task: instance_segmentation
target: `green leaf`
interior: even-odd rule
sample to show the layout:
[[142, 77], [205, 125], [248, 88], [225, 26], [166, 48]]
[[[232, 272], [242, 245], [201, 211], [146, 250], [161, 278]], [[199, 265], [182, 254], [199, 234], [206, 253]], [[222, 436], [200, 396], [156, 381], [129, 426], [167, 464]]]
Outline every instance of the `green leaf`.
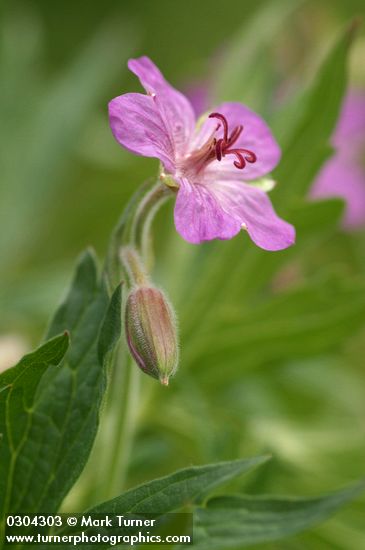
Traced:
[[[299, 202], [292, 209], [292, 219], [295, 223], [297, 235], [297, 244], [285, 251], [272, 253], [261, 250], [250, 243], [243, 243], [243, 236], [229, 242], [214, 244], [199, 266], [199, 277], [195, 277], [193, 289], [189, 290], [192, 299], [181, 304], [181, 308], [183, 339], [188, 342], [187, 351], [189, 357], [195, 353], [195, 347], [201, 348], [202, 342], [202, 332], [213, 331], [222, 320], [221, 311], [233, 304], [237, 307], [237, 302], [251, 317], [251, 309], [247, 303], [243, 306], [245, 298], [254, 296], [259, 291], [272, 281], [274, 275], [285, 264], [299, 256], [303, 259], [304, 253], [308, 248], [309, 252], [331, 233], [341, 218], [344, 204], [340, 199], [332, 199], [307, 203]], [[266, 291], [263, 297], [266, 302], [268, 298]], [[214, 316], [210, 315], [213, 306], [215, 310]], [[230, 265], [234, 265], [234, 269], [226, 269]], [[207, 349], [211, 348], [209, 343]], [[255, 301], [255, 310], [257, 305]]]
[[[238, 252], [237, 256], [243, 256], [242, 261], [236, 262], [235, 269], [230, 271], [226, 276], [228, 284], [224, 285], [220, 294], [220, 301], [227, 303], [237, 303], [237, 299], [249, 298], [272, 282], [275, 273], [292, 261], [305, 261], [305, 253], [311, 254], [314, 248], [318, 248], [334, 231], [339, 224], [344, 208], [344, 202], [339, 199], [329, 199], [312, 202], [298, 202], [291, 208], [290, 221], [295, 223], [296, 233], [296, 244], [288, 249], [275, 253], [263, 251], [250, 242], [246, 251]], [[266, 291], [263, 299], [267, 300]]]
[[337, 121], [347, 83], [347, 59], [354, 32], [354, 25], [352, 25], [343, 32], [318, 73], [316, 81], [303, 99], [299, 117], [295, 121], [291, 131], [282, 145], [283, 149], [282, 159], [273, 176], [279, 182], [273, 194], [280, 205], [289, 204], [298, 196], [305, 196], [319, 169], [332, 152], [329, 142]]
[[[107, 514], [111, 515], [124, 514], [144, 514], [163, 515], [197, 503], [202, 503], [205, 497], [219, 486], [223, 485], [267, 461], [271, 456], [261, 456], [248, 459], [230, 461], [202, 466], [192, 467], [180, 470], [168, 476], [151, 481], [130, 490], [120, 496], [96, 506], [86, 512], [88, 514]], [[68, 528], [66, 532], [78, 532], [79, 528]], [[107, 529], [105, 534], [113, 534], [113, 529]], [[89, 550], [88, 544], [80, 547], [84, 550]], [[92, 529], [85, 528], [84, 533], [90, 533]], [[104, 534], [104, 528], [99, 528], [100, 533]], [[109, 545], [101, 545], [100, 548], [105, 548]], [[121, 534], [119, 529], [115, 534]]]
[[333, 276], [319, 279], [314, 284], [282, 293], [267, 300], [261, 305], [247, 310], [236, 308], [224, 317], [220, 316], [221, 322], [214, 330], [200, 335], [199, 348], [197, 343], [187, 359], [192, 370], [197, 371], [197, 375], [204, 378], [206, 384], [214, 384], [218, 386], [225, 379], [240, 376], [244, 370], [266, 364], [274, 363], [289, 358], [299, 358], [321, 354], [338, 349], [347, 337], [351, 336], [362, 326], [365, 313], [365, 288], [363, 282], [347, 281]]
[[66, 333], [50, 340], [35, 351], [27, 355], [14, 367], [0, 374], [0, 432], [1, 436], [0, 449], [0, 520], [3, 528], [4, 517], [10, 508], [14, 492], [14, 487], [21, 488], [20, 481], [17, 477], [18, 466], [24, 461], [24, 449], [31, 430], [33, 414], [39, 398], [39, 386], [42, 376], [49, 367], [53, 366], [57, 369], [68, 348], [70, 336]]
[[[353, 31], [352, 25], [340, 37], [324, 63], [315, 81], [302, 100], [299, 111], [299, 116], [293, 117], [294, 122], [286, 120], [291, 129], [284, 142], [282, 160], [274, 174], [277, 184], [271, 195], [280, 215], [284, 215], [298, 230], [297, 244], [290, 249], [280, 252], [268, 253], [254, 247], [245, 235], [245, 240], [238, 238], [229, 243], [214, 243], [198, 250], [192, 260], [191, 273], [195, 275], [192, 293], [189, 288], [190, 299], [181, 305], [183, 339], [189, 340], [189, 350], [200, 340], [200, 329], [209, 323], [214, 324], [215, 315], [209, 315], [218, 299], [220, 303], [230, 298], [242, 300], [251, 292], [260, 288], [269, 281], [280, 266], [301, 252], [300, 245], [308, 237], [312, 240], [311, 244], [317, 246], [324, 230], [328, 232], [338, 222], [338, 212], [326, 205], [303, 207], [298, 200], [305, 196], [317, 172], [330, 153], [329, 141], [336, 123], [346, 85], [346, 62]], [[320, 215], [321, 208], [326, 209], [325, 218], [327, 225], [323, 225]], [[194, 270], [194, 266], [200, 261], [198, 275]], [[234, 269], [226, 270], [230, 264]], [[310, 219], [314, 213], [313, 223]]]
[[[297, 200], [305, 196], [319, 169], [330, 153], [329, 141], [336, 123], [346, 85], [346, 62], [353, 31], [352, 26], [342, 34], [327, 58], [316, 80], [303, 99], [299, 118], [295, 118], [292, 128], [283, 144], [283, 154], [281, 162], [274, 175], [277, 184], [271, 195], [280, 214], [285, 213], [285, 217], [298, 228], [297, 245], [283, 252], [268, 253], [258, 249], [248, 242], [244, 243], [238, 238], [231, 243], [224, 243], [224, 247], [215, 243], [207, 249], [211, 254], [198, 251], [203, 260], [199, 268], [199, 277], [194, 280], [193, 293], [189, 301], [182, 305], [182, 326], [192, 348], [200, 338], [199, 327], [203, 326], [215, 295], [222, 303], [228, 296], [241, 299], [250, 292], [271, 279], [276, 270], [286, 261], [299, 253], [299, 246], [304, 238], [316, 236], [315, 245], [323, 228], [327, 230], [338, 221], [338, 215], [333, 208], [326, 211], [327, 227], [323, 227], [319, 213], [327, 205], [321, 205], [315, 213], [314, 203], [309, 206], [306, 213]], [[227, 271], [227, 265], [235, 265], [234, 269]], [[311, 224], [311, 215], [317, 213]]]
[[327, 237], [328, 231], [333, 231], [334, 226], [338, 225], [343, 215], [345, 204], [344, 200], [337, 198], [330, 198], [332, 199], [319, 200], [308, 202], [298, 203], [291, 208], [291, 216], [295, 223], [297, 234], [297, 243], [300, 245], [303, 241], [309, 237], [315, 238], [318, 245], [318, 240], [324, 233]]
[[192, 504], [198, 500], [202, 501], [207, 494], [220, 486], [262, 464], [268, 460], [270, 456], [260, 456], [249, 459], [238, 460], [188, 468], [180, 470], [170, 475], [147, 483], [130, 490], [118, 497], [100, 504], [88, 511], [88, 513], [139, 513], [164, 514]]
[[286, 537], [307, 529], [325, 520], [347, 503], [359, 495], [365, 488], [364, 481], [341, 491], [317, 498], [307, 499], [302, 499], [290, 497], [275, 497], [233, 496], [215, 498], [209, 501], [206, 508], [196, 510], [194, 517], [194, 546], [201, 550], [243, 547], [254, 544], [273, 541]]
[[[121, 299], [120, 286], [115, 290], [110, 302], [103, 277], [99, 281], [94, 257], [87, 251], [82, 257], [78, 265], [75, 277], [68, 295], [56, 314], [49, 330], [48, 337], [67, 329], [71, 336], [71, 346], [61, 365], [57, 367], [50, 367], [44, 374], [37, 387], [36, 399], [29, 410], [27, 432], [20, 449], [12, 464], [13, 471], [7, 504], [7, 513], [46, 511], [50, 513], [56, 511], [60, 503], [83, 469], [91, 449], [99, 422], [99, 411], [106, 384], [106, 368], [109, 357], [120, 334], [121, 317], [120, 312]], [[13, 416], [13, 422], [21, 422]], [[7, 452], [12, 452], [10, 447]]]

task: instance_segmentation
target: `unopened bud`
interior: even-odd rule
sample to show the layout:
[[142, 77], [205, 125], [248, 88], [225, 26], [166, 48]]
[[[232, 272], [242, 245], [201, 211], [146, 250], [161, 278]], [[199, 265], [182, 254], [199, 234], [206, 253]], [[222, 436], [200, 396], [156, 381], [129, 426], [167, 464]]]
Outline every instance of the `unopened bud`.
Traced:
[[171, 307], [162, 291], [150, 286], [140, 286], [132, 289], [127, 299], [125, 314], [125, 325], [127, 342], [131, 353], [140, 368], [147, 374], [159, 380], [163, 385], [168, 385], [169, 377], [175, 373], [178, 365], [178, 343], [175, 316]]

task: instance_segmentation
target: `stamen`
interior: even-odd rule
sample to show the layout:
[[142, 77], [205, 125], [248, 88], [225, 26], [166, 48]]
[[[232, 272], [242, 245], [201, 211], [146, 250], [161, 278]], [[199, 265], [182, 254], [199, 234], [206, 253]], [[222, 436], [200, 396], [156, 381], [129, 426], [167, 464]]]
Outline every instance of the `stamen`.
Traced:
[[233, 131], [230, 137], [227, 145], [230, 146], [234, 144], [237, 140], [241, 133], [242, 133], [243, 127], [242, 125], [238, 125]]
[[[239, 125], [235, 127], [230, 136], [228, 132], [228, 122], [224, 115], [214, 112], [209, 115], [209, 118], [216, 118], [220, 120], [223, 126], [223, 138], [217, 139], [219, 140], [214, 139], [213, 144], [214, 147], [213, 154], [218, 161], [221, 161], [223, 157], [232, 154], [236, 156], [236, 159], [233, 163], [236, 168], [241, 169], [245, 168], [247, 162], [250, 163], [254, 163], [258, 160], [256, 154], [247, 149], [241, 148], [237, 148], [231, 149], [232, 145], [234, 145], [243, 131], [243, 126]], [[218, 124], [217, 131], [219, 128]]]
[[238, 151], [231, 151], [237, 158], [239, 160], [236, 160], [232, 163], [239, 169], [243, 169], [246, 165], [245, 159], [243, 157]]
[[217, 160], [220, 161], [222, 157], [222, 147], [223, 139], [220, 139], [216, 141], [215, 146], [215, 152]]
[[239, 160], [234, 161], [234, 163], [233, 163], [238, 169], [242, 169], [246, 166], [246, 162], [250, 163], [254, 163], [257, 159], [256, 155], [252, 152], [248, 150], [244, 149], [230, 149], [225, 151], [225, 155], [230, 154], [234, 154], [237, 158]]
[[226, 142], [228, 141], [228, 123], [226, 119], [222, 114], [218, 113], [211, 113], [209, 116], [209, 118], [217, 118], [222, 122], [224, 130], [224, 134], [223, 141]]

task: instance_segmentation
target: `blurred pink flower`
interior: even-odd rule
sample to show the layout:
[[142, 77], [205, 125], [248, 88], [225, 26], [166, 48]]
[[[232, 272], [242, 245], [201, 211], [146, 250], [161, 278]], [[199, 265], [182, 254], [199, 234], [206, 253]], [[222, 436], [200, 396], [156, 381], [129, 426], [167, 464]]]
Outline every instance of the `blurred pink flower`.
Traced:
[[256, 114], [240, 103], [222, 103], [197, 127], [193, 107], [187, 98], [168, 83], [159, 70], [147, 56], [129, 61], [128, 66], [139, 78], [148, 95], [128, 93], [113, 99], [109, 104], [110, 125], [115, 138], [124, 147], [135, 154], [157, 158], [162, 162], [164, 169], [176, 182], [178, 189], [174, 215], [176, 229], [184, 239], [191, 243], [199, 243], [213, 239], [231, 239], [244, 227], [256, 245], [267, 250], [278, 250], [286, 248], [294, 243], [295, 233], [294, 227], [277, 216], [266, 193], [256, 186], [246, 183], [268, 174], [277, 164], [280, 158], [280, 149], [265, 122]]
[[189, 85], [185, 88], [184, 92], [187, 98], [190, 102], [194, 110], [196, 117], [200, 117], [208, 108], [209, 101], [208, 86], [208, 82], [203, 80], [199, 81], [190, 82]]
[[336, 150], [333, 157], [327, 161], [321, 170], [312, 187], [310, 195], [313, 198], [339, 197], [344, 199], [346, 203], [345, 213], [342, 222], [344, 228], [350, 230], [363, 226], [365, 222], [365, 167], [364, 163], [365, 141], [365, 92], [350, 91], [345, 98], [336, 129], [332, 139], [332, 144]]

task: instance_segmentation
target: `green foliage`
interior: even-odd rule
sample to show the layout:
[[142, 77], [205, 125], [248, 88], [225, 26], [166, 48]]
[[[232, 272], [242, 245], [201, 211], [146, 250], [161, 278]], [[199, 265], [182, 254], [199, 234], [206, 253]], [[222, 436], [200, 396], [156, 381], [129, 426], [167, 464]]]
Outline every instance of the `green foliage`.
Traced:
[[205, 496], [216, 488], [245, 473], [268, 460], [269, 456], [255, 457], [255, 458], [188, 468], [178, 471], [164, 478], [157, 479], [131, 490], [112, 500], [98, 505], [87, 512], [94, 513], [137, 513], [162, 514], [175, 511], [183, 507], [190, 506], [197, 502], [202, 502]]
[[[363, 483], [328, 496], [310, 499], [250, 496], [239, 494], [237, 477], [266, 461], [264, 457], [226, 462], [220, 460], [281, 449], [273, 469], [259, 468], [248, 492], [275, 494], [294, 483], [296, 493], [307, 492], [306, 479], [318, 484], [312, 468], [322, 471], [321, 489], [335, 485], [339, 476], [363, 476], [363, 454], [355, 423], [356, 442], [339, 465], [337, 458], [346, 446], [336, 432], [364, 414], [358, 396], [360, 373], [354, 369], [364, 345], [353, 340], [365, 325], [365, 284], [361, 237], [341, 235], [338, 229], [344, 205], [340, 200], [306, 201], [313, 179], [332, 151], [329, 145], [346, 86], [346, 62], [353, 29], [346, 29], [328, 55], [311, 86], [273, 116], [271, 112], [275, 81], [275, 37], [285, 31], [301, 1], [269, 1], [246, 21], [215, 68], [219, 78], [211, 86], [212, 99], [243, 101], [274, 121], [284, 155], [274, 175], [278, 183], [271, 195], [276, 209], [297, 227], [297, 245], [288, 250], [271, 254], [255, 248], [246, 235], [228, 242], [192, 247], [172, 237], [168, 250], [166, 222], [160, 218], [167, 262], [157, 261], [156, 277], [164, 279], [178, 307], [182, 339], [182, 365], [168, 392], [145, 380], [139, 401], [114, 381], [113, 395], [129, 397], [127, 407], [139, 409], [120, 425], [127, 434], [126, 457], [132, 448], [128, 484], [137, 486], [94, 507], [95, 494], [82, 484], [93, 483], [102, 453], [95, 452], [91, 475], [77, 480], [88, 459], [98, 427], [106, 385], [109, 361], [121, 331], [121, 289], [109, 294], [121, 280], [119, 247], [130, 225], [130, 215], [144, 190], [140, 189], [112, 235], [103, 276], [98, 277], [95, 259], [89, 252], [80, 261], [69, 294], [52, 321], [45, 344], [0, 376], [0, 507], [2, 516], [8, 512], [55, 512], [77, 479], [75, 494], [94, 513], [163, 513], [180, 510], [195, 510], [196, 547], [223, 549], [273, 541], [309, 528], [322, 521], [360, 493]], [[1, 234], [3, 269], [7, 272], [22, 258], [45, 219], [37, 214], [48, 210], [54, 219], [54, 192], [86, 129], [93, 135], [95, 107], [128, 55], [135, 38], [113, 26], [98, 31], [69, 65], [67, 61], [49, 87], [34, 72], [37, 50], [17, 51], [18, 22], [5, 37], [2, 55], [5, 87], [0, 92], [3, 131], [1, 217], [8, 227]], [[332, 430], [323, 444], [325, 451], [308, 449], [295, 421], [287, 438], [283, 418], [292, 420], [297, 411], [313, 422], [313, 439], [320, 448], [322, 423], [332, 417]], [[26, 276], [15, 302], [24, 308], [23, 295], [42, 294], [44, 302], [54, 293], [46, 272], [38, 290]], [[103, 441], [114, 450], [120, 442], [109, 434], [118, 422], [106, 409]], [[133, 165], [108, 176], [131, 186], [140, 178]], [[212, 497], [222, 485], [232, 481], [232, 496]], [[104, 128], [92, 145], [99, 155], [99, 142], [105, 143], [106, 115], [103, 111]], [[325, 533], [323, 543], [333, 549], [337, 536]], [[112, 476], [104, 494], [119, 494]], [[19, 101], [25, 78], [28, 82], [27, 102]], [[80, 168], [80, 181], [92, 179], [94, 164], [85, 175]], [[140, 424], [136, 434], [128, 422], [130, 418]], [[90, 239], [81, 215], [82, 237]], [[183, 465], [205, 463], [209, 465], [179, 469]], [[60, 234], [67, 219], [63, 216], [58, 226]], [[123, 195], [114, 195], [109, 202], [118, 203]], [[335, 411], [343, 425], [334, 425]], [[344, 349], [354, 356], [346, 362]], [[110, 471], [103, 471], [102, 482], [108, 478]], [[99, 216], [95, 216], [95, 232], [99, 227]], [[26, 188], [32, 191], [22, 200]], [[129, 379], [123, 371], [120, 381]]]
[[[70, 335], [66, 334], [54, 337], [34, 352], [27, 355], [14, 367], [6, 371], [0, 375], [0, 431], [1, 435], [0, 454], [0, 532], [2, 537], [5, 515], [11, 510], [17, 509], [16, 501], [24, 496], [24, 488], [27, 488], [27, 478], [20, 475], [27, 461], [33, 459], [23, 451], [32, 438], [32, 431], [37, 403], [40, 395], [39, 388], [41, 379], [46, 370], [52, 366], [57, 369], [68, 348]], [[33, 434], [33, 443], [35, 443]]]
[[[32, 249], [32, 241], [44, 228], [46, 205], [55, 201], [55, 190], [65, 183], [63, 177], [71, 161], [65, 161], [81, 140], [82, 134], [89, 125], [91, 116], [101, 99], [105, 100], [105, 92], [128, 57], [135, 39], [129, 29], [121, 27], [122, 22], [107, 20], [55, 78], [46, 77], [46, 82], [39, 66], [39, 41], [37, 16], [19, 8], [19, 15], [5, 13], [1, 63], [2, 85], [0, 89], [0, 108], [2, 123], [0, 135], [2, 180], [0, 184], [0, 220], [6, 230], [0, 231], [1, 270], [17, 264], [19, 250], [27, 251]], [[19, 48], [19, 36], [22, 36], [22, 44]], [[24, 194], [27, 200], [20, 200]]]
[[[348, 349], [358, 334], [357, 353], [363, 353], [361, 333], [365, 316], [365, 287], [364, 270], [359, 269], [360, 237], [341, 235], [339, 230], [344, 204], [338, 199], [308, 202], [307, 194], [316, 174], [331, 152], [329, 141], [336, 123], [346, 84], [346, 62], [353, 33], [352, 26], [343, 32], [324, 61], [312, 84], [297, 100], [295, 109], [286, 117], [286, 109], [277, 112], [276, 119], [283, 117], [280, 137], [283, 150], [282, 160], [275, 174], [277, 186], [271, 195], [278, 211], [296, 226], [297, 242], [291, 249], [271, 254], [255, 248], [246, 236], [222, 243], [210, 243], [196, 249], [180, 244], [175, 237], [168, 251], [165, 271], [172, 274], [165, 284], [174, 289], [182, 336], [181, 371], [185, 377], [177, 376], [164, 407], [143, 420], [157, 430], [164, 430], [172, 440], [193, 449], [197, 457], [223, 456], [221, 449], [233, 456], [251, 447], [251, 442], [282, 453], [279, 464], [255, 486], [255, 492], [290, 488], [291, 461], [295, 459], [306, 472], [321, 469], [322, 482], [326, 478], [329, 488], [346, 470], [347, 461], [363, 455], [363, 446], [354, 432], [340, 466], [338, 461], [346, 432], [356, 420], [361, 397], [352, 400], [357, 413], [349, 409], [355, 387], [345, 385], [343, 381], [361, 376], [348, 359]], [[323, 540], [330, 548], [336, 543], [335, 530], [323, 530]], [[316, 507], [308, 514], [306, 528], [322, 520]], [[143, 458], [150, 448], [146, 437], [139, 449]], [[357, 458], [359, 476], [363, 475], [361, 459]], [[348, 529], [349, 537], [356, 531], [350, 521]], [[153, 457], [157, 466], [164, 450]], [[157, 407], [161, 397], [158, 393], [153, 405]], [[322, 502], [331, 512], [331, 501]], [[220, 538], [216, 547], [225, 548]], [[309, 446], [307, 456], [300, 451]], [[341, 540], [347, 540], [345, 528]], [[339, 370], [344, 374], [339, 383]], [[350, 489], [343, 501], [352, 494]], [[313, 414], [308, 418], [313, 404]], [[263, 98], [256, 98], [263, 105]]]
[[323, 163], [330, 155], [332, 151], [329, 142], [337, 121], [347, 84], [347, 60], [355, 29], [352, 23], [343, 33], [329, 54], [318, 73], [315, 81], [301, 100], [301, 104], [297, 114], [287, 121], [286, 136], [282, 139], [283, 157], [274, 174], [280, 184], [273, 193], [274, 199], [280, 199], [281, 207], [307, 195], [310, 186]]
[[[364, 481], [336, 493], [312, 499], [302, 499], [290, 497], [257, 497], [245, 495], [220, 496], [207, 499], [215, 490], [266, 462], [270, 457], [261, 456], [250, 459], [227, 462], [183, 469], [161, 479], [157, 479], [130, 490], [119, 497], [88, 510], [87, 514], [115, 515], [136, 514], [152, 514], [157, 516], [180, 510], [193, 511], [194, 529], [194, 547], [203, 549], [214, 548], [221, 549], [277, 540], [306, 529], [326, 519], [339, 508], [359, 495], [365, 488]], [[121, 529], [99, 528], [101, 534], [121, 534]], [[85, 534], [91, 534], [94, 528], [84, 528]], [[66, 532], [78, 532], [78, 528], [67, 528]], [[81, 547], [87, 549], [88, 544]]]
[[250, 108], [260, 110], [265, 108], [270, 93], [273, 76], [272, 72], [273, 62], [271, 45], [275, 36], [285, 27], [294, 11], [302, 4], [302, 0], [276, 0], [265, 4], [247, 19], [241, 29], [235, 35], [224, 52], [218, 64], [219, 77], [213, 82], [211, 94], [213, 102], [228, 101], [236, 101], [246, 103]]
[[[194, 506], [203, 503], [206, 497], [219, 487], [250, 471], [266, 461], [271, 457], [265, 456], [242, 460], [238, 460], [183, 469], [163, 478], [157, 479], [130, 490], [116, 498], [98, 505], [88, 510], [86, 514], [117, 515], [136, 514], [141, 515], [146, 514], [159, 516], [180, 510], [191, 512]], [[121, 534], [121, 529], [99, 528], [98, 532], [105, 534]], [[84, 533], [89, 534], [93, 533], [93, 528], [84, 527]], [[78, 528], [67, 528], [67, 532], [78, 532]], [[109, 545], [100, 545], [100, 548], [107, 548]], [[82, 548], [88, 549], [89, 545], [83, 545]]]
[[[297, 228], [297, 244], [290, 249], [273, 254], [257, 249], [245, 237], [245, 244], [239, 238], [223, 245], [214, 243], [206, 252], [199, 251], [191, 257], [191, 264], [199, 263], [199, 277], [195, 278], [189, 301], [181, 304], [183, 338], [186, 342], [188, 364], [197, 372], [197, 363], [201, 364], [203, 348], [212, 350], [206, 365], [210, 380], [213, 384], [215, 374], [210, 368], [212, 359], [217, 364], [223, 360], [223, 356], [215, 354], [221, 344], [224, 349], [224, 361], [232, 365], [232, 372], [239, 374], [243, 370], [236, 368], [238, 363], [244, 368], [263, 364], [269, 359], [275, 360], [301, 356], [306, 347], [312, 354], [325, 352], [340, 344], [353, 331], [362, 326], [361, 282], [353, 302], [346, 303], [349, 295], [335, 292], [327, 302], [327, 312], [319, 310], [316, 296], [324, 290], [326, 282], [315, 281], [317, 288], [313, 293], [310, 288], [304, 290], [310, 311], [318, 318], [318, 334], [313, 324], [311, 335], [306, 330], [306, 320], [298, 315], [298, 324], [288, 321], [291, 326], [288, 333], [280, 320], [281, 302], [287, 302], [288, 297], [277, 298], [270, 288], [274, 277], [282, 272], [286, 265], [297, 262], [301, 265], [310, 260], [314, 250], [334, 232], [342, 213], [341, 201], [335, 200], [306, 203], [303, 200], [316, 173], [328, 155], [329, 149], [328, 143], [336, 122], [346, 84], [346, 61], [353, 31], [351, 26], [341, 36], [327, 57], [315, 81], [307, 92], [297, 113], [287, 124], [289, 128], [283, 148], [283, 157], [275, 174], [278, 184], [272, 194], [274, 202]], [[231, 323], [228, 312], [239, 307], [242, 313]], [[295, 346], [291, 331], [297, 332], [297, 339], [303, 343], [302, 348]], [[354, 285], [350, 279], [342, 283], [348, 289]], [[229, 336], [234, 323], [235, 338]], [[238, 346], [233, 353], [234, 340]], [[211, 309], [214, 305], [215, 313], [211, 316]], [[275, 316], [267, 316], [275, 310]], [[292, 305], [296, 308], [294, 295]], [[333, 339], [330, 333], [334, 327]], [[252, 349], [249, 343], [252, 335]], [[193, 265], [190, 271], [194, 276]], [[262, 329], [265, 334], [261, 340]], [[353, 303], [353, 312], [349, 311]], [[332, 320], [336, 319], [336, 328]], [[266, 333], [265, 326], [270, 327]]]
[[[55, 512], [84, 467], [94, 440], [99, 421], [99, 411], [106, 384], [106, 369], [109, 357], [120, 335], [121, 325], [121, 299], [120, 286], [116, 289], [110, 301], [104, 280], [98, 280], [96, 264], [93, 256], [88, 251], [80, 260], [68, 296], [55, 315], [48, 332], [49, 341], [38, 350], [26, 357], [16, 366], [3, 374], [1, 380], [4, 390], [0, 393], [6, 397], [2, 402], [3, 429], [7, 435], [0, 448], [5, 458], [1, 461], [3, 470], [1, 478], [6, 480], [7, 490], [0, 494], [4, 500], [1, 513], [38, 512], [46, 510], [50, 513]], [[67, 330], [65, 336], [54, 338], [54, 334]], [[65, 356], [68, 343], [68, 333], [71, 339], [71, 346]]]
[[268, 542], [275, 541], [299, 532], [327, 519], [334, 512], [357, 496], [365, 488], [365, 484], [362, 482], [338, 492], [322, 497], [310, 499], [298, 499], [291, 497], [272, 497], [236, 496], [220, 497], [209, 500], [206, 507], [198, 509], [195, 513], [194, 530], [194, 546], [200, 550], [244, 547], [262, 542]]
[[[189, 364], [197, 370], [200, 363], [199, 376], [203, 376], [205, 384], [218, 384], [227, 377], [233, 382], [235, 378], [240, 377], [244, 370], [268, 364], [274, 364], [289, 357], [301, 358], [328, 352], [335, 349], [348, 337], [362, 327], [365, 314], [365, 283], [350, 283], [335, 276], [321, 278], [310, 286], [290, 290], [273, 297], [259, 306], [245, 310], [231, 310], [229, 316], [222, 314], [221, 321], [213, 332], [208, 332], [200, 337], [199, 344], [188, 354]], [[224, 371], [220, 368], [224, 361], [226, 365]], [[206, 362], [202, 362], [203, 356]]]

